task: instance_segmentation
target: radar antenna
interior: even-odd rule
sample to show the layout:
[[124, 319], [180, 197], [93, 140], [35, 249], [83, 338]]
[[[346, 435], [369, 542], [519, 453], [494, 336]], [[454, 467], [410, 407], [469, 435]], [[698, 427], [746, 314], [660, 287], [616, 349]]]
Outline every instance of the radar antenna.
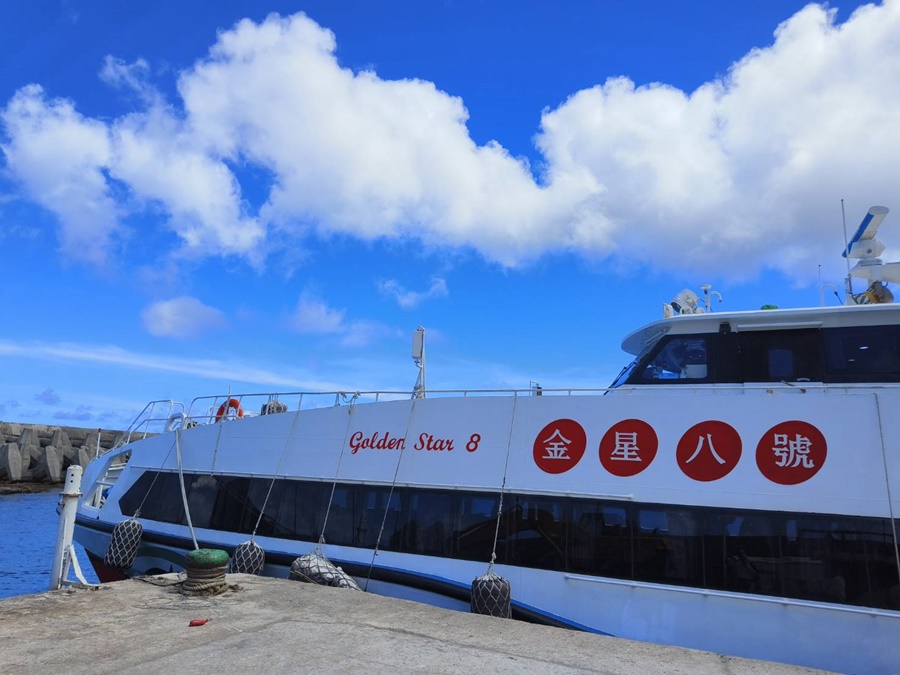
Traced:
[[[875, 238], [879, 227], [889, 211], [887, 207], [873, 206], [867, 212], [856, 232], [847, 244], [842, 254], [848, 261], [848, 268], [850, 259], [858, 260], [856, 265], [849, 269], [846, 284], [848, 291], [845, 304], [863, 304], [892, 302], [894, 295], [885, 287], [885, 282], [900, 283], [900, 262], [884, 263], [880, 257], [885, 249], [884, 243]], [[851, 285], [853, 276], [869, 281], [869, 287], [864, 293], [852, 294]]]

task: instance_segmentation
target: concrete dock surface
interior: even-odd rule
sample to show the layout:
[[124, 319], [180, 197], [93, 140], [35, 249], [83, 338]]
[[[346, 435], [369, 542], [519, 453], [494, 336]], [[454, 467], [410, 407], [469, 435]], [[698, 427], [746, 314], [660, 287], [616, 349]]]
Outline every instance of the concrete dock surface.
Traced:
[[[0, 600], [0, 671], [7, 673], [220, 673], [336, 672], [341, 673], [606, 673], [644, 675], [648, 673], [749, 675], [822, 672], [809, 669], [724, 656], [712, 653], [650, 644], [447, 610], [367, 593], [249, 575], [228, 575], [229, 591], [209, 597], [183, 595], [177, 587], [178, 574], [102, 585], [99, 589], [71, 589]], [[189, 628], [190, 621], [208, 619], [204, 625]]]

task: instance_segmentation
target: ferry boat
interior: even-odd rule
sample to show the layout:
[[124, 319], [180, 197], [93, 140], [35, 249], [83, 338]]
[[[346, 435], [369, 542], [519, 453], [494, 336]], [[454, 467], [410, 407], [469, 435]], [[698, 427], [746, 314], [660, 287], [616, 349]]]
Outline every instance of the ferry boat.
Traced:
[[265, 574], [285, 577], [293, 560], [318, 548], [368, 591], [468, 611], [472, 581], [494, 560], [495, 571], [510, 582], [513, 617], [620, 637], [847, 672], [900, 672], [900, 548], [900, 306], [891, 303], [886, 282], [900, 281], [900, 271], [878, 259], [883, 246], [873, 237], [887, 210], [874, 206], [843, 253], [858, 262], [851, 275], [867, 280], [866, 293], [848, 293], [846, 306], [728, 312], [708, 311], [715, 292], [704, 286], [704, 300], [686, 290], [664, 308], [664, 317], [630, 334], [622, 347], [636, 358], [606, 390], [440, 391], [425, 389], [422, 333], [414, 341], [414, 357], [423, 369], [413, 392], [266, 393], [198, 398], [188, 407], [169, 402], [149, 403], [123, 445], [87, 466], [75, 532], [102, 580], [117, 578], [102, 562], [115, 524], [136, 516], [144, 529], [130, 576], [182, 570], [183, 554], [197, 546], [232, 550], [250, 537], [265, 550]]

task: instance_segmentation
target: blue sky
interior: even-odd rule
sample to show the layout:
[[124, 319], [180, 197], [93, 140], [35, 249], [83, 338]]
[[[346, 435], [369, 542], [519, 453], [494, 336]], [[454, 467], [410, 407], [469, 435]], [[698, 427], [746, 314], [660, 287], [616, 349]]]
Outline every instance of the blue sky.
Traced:
[[[426, 326], [429, 388], [462, 388], [595, 387], [606, 386], [628, 359], [618, 348], [625, 333], [661, 316], [661, 306], [680, 290], [710, 283], [726, 298], [720, 309], [817, 305], [819, 265], [825, 281], [842, 286], [840, 198], [852, 232], [871, 204], [894, 205], [900, 173], [900, 2], [805, 5], [801, 2], [578, 2], [484, 1], [369, 3], [365, 2], [7, 2], [0, 10], [0, 237], [5, 281], [0, 287], [0, 420], [122, 428], [148, 400], [236, 392], [318, 389], [410, 389], [417, 373], [409, 356], [411, 333]], [[889, 259], [899, 230], [891, 213], [882, 229]]]

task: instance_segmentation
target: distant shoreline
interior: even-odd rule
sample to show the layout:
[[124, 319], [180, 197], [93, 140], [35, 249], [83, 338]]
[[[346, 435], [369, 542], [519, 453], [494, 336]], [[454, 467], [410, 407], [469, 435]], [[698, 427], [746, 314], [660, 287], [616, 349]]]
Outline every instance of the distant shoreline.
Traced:
[[57, 491], [61, 488], [61, 483], [31, 482], [17, 482], [13, 483], [5, 481], [0, 481], [0, 496], [23, 494], [33, 494]]

